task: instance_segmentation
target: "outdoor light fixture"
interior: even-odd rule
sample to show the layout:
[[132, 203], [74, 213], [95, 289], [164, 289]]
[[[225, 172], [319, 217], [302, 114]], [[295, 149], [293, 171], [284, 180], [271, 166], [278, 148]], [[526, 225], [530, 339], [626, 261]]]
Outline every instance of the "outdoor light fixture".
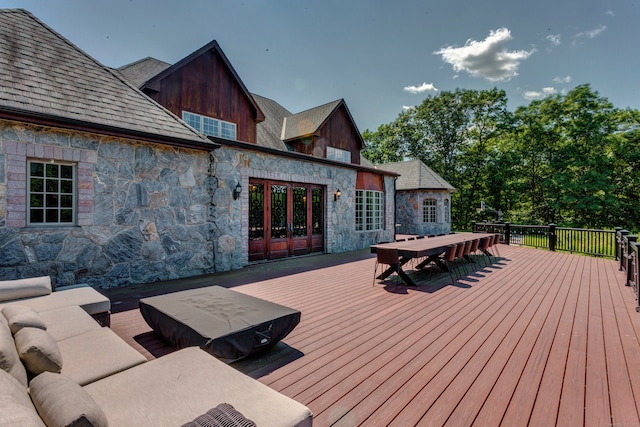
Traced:
[[242, 187], [240, 183], [238, 182], [233, 191], [233, 196], [234, 200], [237, 200], [240, 196], [242, 189]]
[[334, 194], [334, 201], [337, 201], [341, 196], [341, 192], [338, 188]]

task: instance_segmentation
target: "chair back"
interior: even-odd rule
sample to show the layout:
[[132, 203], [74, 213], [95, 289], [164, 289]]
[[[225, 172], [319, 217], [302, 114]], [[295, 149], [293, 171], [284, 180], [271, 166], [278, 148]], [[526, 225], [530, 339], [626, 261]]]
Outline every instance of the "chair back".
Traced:
[[466, 247], [465, 243], [460, 243], [455, 246], [457, 247], [456, 254], [456, 258], [460, 258], [463, 256], [465, 245]]
[[446, 249], [445, 253], [443, 257], [444, 261], [449, 262], [455, 261], [457, 249], [457, 245], [448, 245]]
[[491, 237], [485, 237], [481, 239], [480, 240], [479, 249], [481, 250], [485, 250], [489, 248], [490, 247], [493, 240], [493, 238]]
[[399, 262], [399, 255], [397, 249], [387, 248], [378, 248], [376, 252], [377, 254], [377, 262], [381, 264], [393, 265], [397, 265]]
[[495, 245], [499, 243], [500, 241], [500, 234], [495, 234], [494, 236], [492, 245]]
[[467, 241], [466, 243], [465, 241], [463, 255], [465, 256], [469, 254], [471, 252], [471, 248], [473, 243], [473, 241]]

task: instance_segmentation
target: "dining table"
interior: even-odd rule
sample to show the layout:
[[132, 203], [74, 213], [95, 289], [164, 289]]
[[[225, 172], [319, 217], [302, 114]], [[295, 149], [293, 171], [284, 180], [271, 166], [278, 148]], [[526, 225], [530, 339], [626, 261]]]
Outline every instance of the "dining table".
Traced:
[[377, 253], [379, 248], [394, 249], [398, 251], [399, 258], [399, 262], [398, 266], [390, 266], [381, 274], [376, 278], [381, 279], [385, 279], [390, 276], [393, 272], [396, 272], [408, 286], [418, 286], [408, 275], [403, 266], [412, 260], [424, 258], [415, 268], [421, 269], [433, 262], [444, 271], [449, 271], [447, 265], [441, 260], [441, 256], [446, 250], [449, 245], [456, 245], [478, 239], [495, 236], [495, 233], [482, 233], [460, 232], [432, 237], [401, 240], [373, 245], [370, 247], [371, 253]]

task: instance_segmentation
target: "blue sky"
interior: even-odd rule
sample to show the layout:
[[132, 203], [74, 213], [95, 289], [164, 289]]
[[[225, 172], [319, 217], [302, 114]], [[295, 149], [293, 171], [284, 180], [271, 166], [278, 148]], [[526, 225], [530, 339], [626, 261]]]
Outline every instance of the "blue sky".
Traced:
[[462, 0], [193, 0], [186, 1], [151, 0], [0, 0], [1, 8], [25, 8], [104, 65], [118, 67], [148, 56], [174, 63], [212, 40], [217, 41], [250, 91], [275, 100], [294, 113], [344, 97], [360, 131], [393, 121], [404, 108], [419, 104], [426, 96], [460, 88], [481, 90], [495, 87], [506, 90], [512, 109], [548, 94], [563, 93], [581, 84], [588, 83], [617, 107], [640, 109], [640, 0], [496, 0], [487, 2]]

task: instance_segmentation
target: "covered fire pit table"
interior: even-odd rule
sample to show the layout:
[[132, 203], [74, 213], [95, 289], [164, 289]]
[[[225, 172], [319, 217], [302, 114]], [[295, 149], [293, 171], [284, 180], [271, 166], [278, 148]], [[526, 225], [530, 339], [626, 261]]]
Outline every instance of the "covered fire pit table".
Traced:
[[139, 305], [142, 316], [153, 330], [175, 348], [197, 346], [219, 358], [234, 360], [242, 358], [272, 346], [284, 338], [298, 325], [301, 315], [300, 311], [218, 286], [211, 286], [141, 299]]

